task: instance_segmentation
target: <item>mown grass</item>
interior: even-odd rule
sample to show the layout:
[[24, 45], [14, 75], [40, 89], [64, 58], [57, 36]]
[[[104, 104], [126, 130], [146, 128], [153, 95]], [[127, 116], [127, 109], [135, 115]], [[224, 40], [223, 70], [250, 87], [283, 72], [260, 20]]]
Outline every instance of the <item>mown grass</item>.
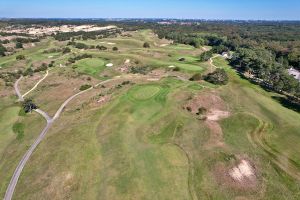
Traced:
[[74, 64], [75, 69], [79, 72], [96, 77], [99, 77], [101, 70], [102, 72], [105, 68], [105, 64], [107, 62], [103, 60], [98, 58], [88, 58], [79, 61]]

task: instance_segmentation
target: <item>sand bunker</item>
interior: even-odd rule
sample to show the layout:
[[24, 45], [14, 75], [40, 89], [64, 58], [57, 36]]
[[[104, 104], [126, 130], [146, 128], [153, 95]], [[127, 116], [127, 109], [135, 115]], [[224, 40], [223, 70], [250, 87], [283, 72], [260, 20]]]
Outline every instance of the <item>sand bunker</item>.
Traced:
[[125, 64], [129, 64], [130, 63], [130, 59], [126, 59], [124, 63]]
[[107, 42], [99, 42], [102, 44], [115, 45], [117, 43]]
[[171, 65], [172, 66], [168, 66], [168, 68], [175, 68], [175, 66]]
[[244, 160], [241, 160], [240, 164], [237, 166], [231, 169], [229, 172], [230, 177], [234, 180], [240, 182], [247, 181], [253, 179], [255, 179], [255, 173], [253, 168], [248, 161]]
[[230, 113], [228, 111], [216, 110], [210, 110], [208, 114], [206, 116], [207, 120], [214, 121], [218, 121], [225, 118], [229, 117]]
[[165, 47], [169, 45], [170, 44], [161, 44], [160, 47]]
[[108, 63], [107, 65], [106, 63], [106, 67], [112, 67], [114, 65], [112, 63]]

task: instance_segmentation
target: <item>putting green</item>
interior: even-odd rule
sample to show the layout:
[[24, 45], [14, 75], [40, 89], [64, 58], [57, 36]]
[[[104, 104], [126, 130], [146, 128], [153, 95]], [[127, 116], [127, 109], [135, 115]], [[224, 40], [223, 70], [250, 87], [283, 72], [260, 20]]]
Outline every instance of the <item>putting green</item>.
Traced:
[[141, 85], [133, 88], [129, 93], [131, 97], [135, 100], [141, 100], [143, 101], [148, 100], [152, 98], [158, 94], [160, 92], [161, 88], [160, 86], [152, 85]]
[[92, 75], [90, 76], [95, 76], [99, 75], [99, 73], [105, 69], [105, 61], [101, 59], [97, 58], [89, 58], [78, 61], [74, 66], [76, 67], [76, 70], [85, 74]]

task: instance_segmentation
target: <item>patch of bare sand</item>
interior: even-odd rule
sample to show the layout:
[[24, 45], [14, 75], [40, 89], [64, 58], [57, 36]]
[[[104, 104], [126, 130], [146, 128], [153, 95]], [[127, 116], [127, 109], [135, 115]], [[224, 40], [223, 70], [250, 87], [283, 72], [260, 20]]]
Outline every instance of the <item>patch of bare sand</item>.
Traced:
[[239, 159], [237, 163], [237, 164], [234, 165], [230, 167], [226, 167], [222, 164], [219, 164], [216, 169], [215, 174], [216, 177], [219, 183], [227, 187], [228, 187], [240, 190], [254, 190], [258, 189], [258, 185], [259, 183], [258, 179], [257, 170], [253, 163], [247, 159]]
[[206, 119], [209, 121], [218, 121], [225, 118], [229, 117], [230, 113], [228, 111], [216, 110], [212, 109], [211, 111], [210, 109], [206, 116]]

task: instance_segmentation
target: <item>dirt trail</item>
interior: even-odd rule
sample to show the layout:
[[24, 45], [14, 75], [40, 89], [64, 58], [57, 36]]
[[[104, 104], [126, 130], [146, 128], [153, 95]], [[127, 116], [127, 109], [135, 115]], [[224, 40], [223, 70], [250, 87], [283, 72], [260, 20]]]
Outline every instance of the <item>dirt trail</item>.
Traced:
[[41, 79], [28, 91], [24, 94], [22, 96], [23, 98], [31, 92], [36, 89], [39, 84], [48, 76], [49, 72], [49, 70], [47, 70], [45, 76]]
[[215, 68], [220, 68], [218, 67], [217, 66], [213, 64], [213, 59], [218, 57], [221, 55], [216, 55], [212, 57], [211, 57], [209, 61], [209, 62], [211, 66], [211, 70], [210, 70], [212, 74], [213, 70], [213, 66]]
[[22, 76], [15, 82], [14, 87], [15, 91], [18, 97], [18, 101], [24, 101], [24, 99], [19, 90], [18, 85], [20, 80], [22, 80], [23, 76]]

